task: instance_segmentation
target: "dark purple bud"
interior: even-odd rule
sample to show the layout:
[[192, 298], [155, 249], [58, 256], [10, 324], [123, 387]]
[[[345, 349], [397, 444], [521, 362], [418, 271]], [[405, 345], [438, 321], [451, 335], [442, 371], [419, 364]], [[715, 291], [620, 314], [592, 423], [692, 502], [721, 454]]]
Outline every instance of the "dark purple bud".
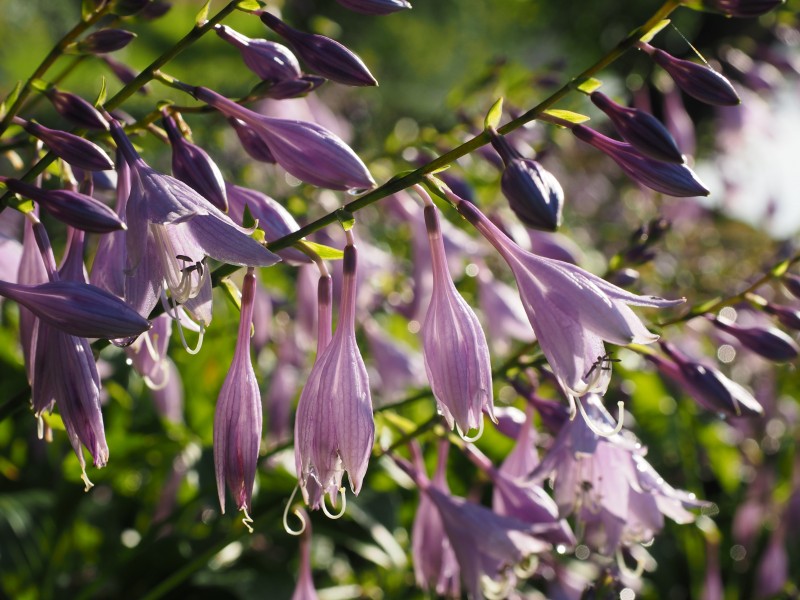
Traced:
[[58, 91], [54, 87], [44, 92], [53, 105], [56, 111], [64, 118], [81, 127], [98, 130], [104, 130], [108, 129], [107, 123], [98, 110], [91, 104], [82, 98], [72, 93]]
[[608, 278], [609, 282], [623, 288], [629, 287], [639, 281], [640, 275], [639, 271], [631, 268], [626, 268], [616, 271]]
[[264, 96], [278, 100], [284, 99], [301, 97], [306, 95], [320, 86], [328, 80], [319, 76], [309, 75], [305, 75], [296, 79], [280, 81], [269, 85], [263, 92]]
[[70, 335], [87, 338], [105, 338], [110, 339], [137, 336], [150, 328], [150, 323], [123, 301], [110, 293], [95, 286], [77, 281], [59, 280], [35, 285], [12, 284], [0, 281], [0, 294], [21, 304], [45, 322]]
[[65, 223], [81, 230], [96, 233], [105, 233], [126, 228], [125, 224], [112, 209], [91, 197], [74, 191], [61, 189], [55, 190], [45, 190], [16, 179], [8, 179], [0, 178], [6, 185], [10, 191], [20, 194], [37, 202], [55, 217]]
[[595, 91], [590, 96], [593, 103], [609, 117], [620, 135], [640, 152], [646, 156], [656, 160], [680, 164], [684, 162], [684, 158], [672, 136], [662, 123], [650, 114], [639, 109], [621, 106], [599, 91]]
[[260, 16], [263, 23], [280, 35], [290, 43], [298, 55], [314, 70], [328, 79], [347, 85], [358, 86], [376, 86], [377, 82], [359, 57], [337, 41], [321, 35], [307, 33], [291, 28], [269, 12], [262, 12]]
[[28, 133], [41, 140], [60, 158], [74, 167], [90, 171], [101, 171], [115, 168], [113, 162], [103, 149], [94, 143], [71, 133], [51, 129], [34, 122], [23, 122], [22, 126]]
[[800, 276], [792, 274], [785, 274], [782, 280], [787, 289], [791, 294], [797, 298], [800, 298]]
[[154, 20], [164, 16], [172, 7], [170, 3], [160, 0], [151, 0], [138, 14], [138, 18], [146, 20]]
[[[106, 63], [114, 74], [123, 84], [128, 85], [136, 78], [137, 74], [133, 69], [122, 63], [113, 59], [109, 56], [103, 55], [102, 58]], [[149, 88], [143, 84], [137, 91], [141, 94], [145, 95], [149, 93]]]
[[131, 16], [136, 14], [143, 10], [149, 4], [150, 0], [114, 0], [111, 4], [111, 12], [116, 15], [121, 16]]
[[172, 171], [174, 176], [188, 185], [219, 209], [227, 213], [228, 205], [224, 179], [220, 169], [207, 153], [200, 147], [187, 141], [178, 129], [172, 117], [165, 113], [163, 121], [172, 147]]
[[248, 125], [239, 119], [229, 117], [228, 121], [236, 133], [244, 150], [255, 160], [272, 164], [276, 163], [275, 159], [268, 147], [259, 134]]
[[246, 65], [262, 80], [276, 82], [297, 79], [302, 75], [299, 63], [294, 55], [287, 47], [277, 43], [262, 39], [251, 39], [224, 25], [217, 25], [215, 29], [219, 37], [233, 45], [239, 50]]
[[634, 149], [632, 145], [609, 138], [583, 125], [577, 125], [571, 130], [575, 136], [600, 150], [612, 158], [629, 177], [642, 184], [656, 191], [669, 195], [679, 197], [707, 196], [709, 192], [698, 179], [696, 175], [690, 168], [683, 164], [667, 163], [647, 158]]
[[757, 17], [771, 11], [784, 3], [784, 0], [704, 0], [704, 5], [708, 8], [722, 13], [729, 17], [750, 18]]
[[765, 328], [757, 327], [745, 328], [723, 318], [709, 316], [709, 320], [719, 329], [735, 337], [743, 346], [769, 360], [780, 362], [790, 361], [796, 358], [800, 354], [800, 350], [794, 340], [782, 331], [775, 328]]
[[125, 47], [136, 37], [135, 33], [129, 31], [118, 29], [102, 29], [91, 34], [76, 44], [77, 48], [80, 52], [94, 54], [102, 54], [116, 51]]
[[678, 86], [687, 94], [701, 101], [712, 105], [731, 106], [740, 104], [740, 98], [730, 82], [723, 76], [711, 68], [707, 66], [674, 57], [660, 49], [644, 46], [646, 52], [650, 54], [654, 61], [667, 71]]
[[776, 317], [783, 325], [792, 329], [800, 330], [800, 310], [785, 306], [768, 303], [762, 307], [765, 312]]
[[412, 8], [411, 4], [406, 0], [337, 0], [338, 3], [351, 10], [362, 14], [371, 15], [385, 15]]

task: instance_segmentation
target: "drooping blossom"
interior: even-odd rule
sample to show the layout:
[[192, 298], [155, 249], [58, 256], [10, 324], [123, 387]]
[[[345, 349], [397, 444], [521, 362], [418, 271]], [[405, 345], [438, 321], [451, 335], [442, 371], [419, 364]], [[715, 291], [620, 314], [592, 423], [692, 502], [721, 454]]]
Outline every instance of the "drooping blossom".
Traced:
[[456, 289], [450, 276], [436, 206], [427, 202], [424, 211], [431, 253], [433, 276], [433, 290], [429, 307], [421, 330], [425, 367], [438, 408], [450, 428], [457, 426], [462, 435], [474, 429], [482, 431], [484, 410], [493, 418], [493, 396], [490, 357], [486, 339], [476, 315]]
[[337, 0], [341, 5], [349, 9], [362, 14], [373, 15], [385, 15], [407, 9], [411, 9], [411, 4], [406, 0]]
[[89, 171], [99, 171], [111, 169], [115, 166], [105, 151], [96, 144], [90, 141], [68, 132], [48, 128], [36, 122], [28, 121], [15, 117], [13, 122], [22, 126], [28, 133], [41, 140], [57, 156], [72, 166]]
[[315, 509], [315, 499], [308, 488], [320, 487], [322, 493], [328, 493], [333, 501], [341, 487], [343, 473], [347, 472], [352, 492], [357, 495], [360, 491], [372, 449], [375, 431], [368, 375], [355, 338], [355, 319], [357, 252], [352, 240], [352, 234], [348, 231], [348, 242], [344, 251], [342, 294], [339, 319], [335, 333], [316, 360], [298, 402], [295, 424], [295, 460], [300, 486], [306, 501]]
[[[92, 265], [90, 276], [91, 283], [121, 298], [125, 297], [125, 271], [127, 260], [125, 231], [119, 230], [105, 235], [100, 238]], [[131, 189], [131, 182], [130, 167], [118, 150], [116, 158], [116, 165], [117, 179], [115, 191], [116, 205], [114, 210], [121, 220], [125, 220], [127, 202]]]
[[259, 161], [275, 165], [276, 161], [269, 148], [257, 131], [252, 128], [241, 120], [234, 118], [227, 118], [228, 122], [233, 128], [245, 152], [252, 158]]
[[269, 266], [281, 260], [248, 235], [248, 231], [238, 226], [227, 216], [183, 182], [155, 171], [140, 158], [121, 128], [115, 121], [111, 123], [112, 134], [131, 171], [131, 193], [126, 206], [126, 218], [129, 229], [126, 238], [127, 261], [125, 287], [125, 300], [141, 314], [146, 315], [154, 308], [162, 292], [168, 290], [174, 303], [182, 303], [202, 295], [210, 300], [210, 281], [204, 259], [209, 256], [222, 262], [244, 266]]
[[378, 381], [373, 383], [373, 389], [380, 391], [380, 397], [383, 404], [390, 402], [408, 389], [422, 386], [425, 382], [423, 362], [421, 355], [404, 344], [394, 339], [382, 330], [380, 326], [372, 320], [368, 320], [365, 324], [364, 329], [372, 360], [378, 375]]
[[488, 339], [497, 348], [502, 348], [503, 352], [509, 349], [512, 339], [529, 343], [534, 342], [535, 336], [528, 324], [524, 308], [517, 292], [513, 287], [493, 277], [488, 267], [481, 266], [478, 275], [478, 298], [481, 311], [484, 316], [488, 334]]
[[229, 117], [239, 119], [259, 133], [277, 162], [290, 174], [310, 184], [337, 190], [372, 188], [375, 184], [365, 165], [347, 144], [332, 132], [316, 124], [304, 121], [273, 118], [256, 113], [204, 87], [189, 87], [186, 91]]
[[458, 210], [494, 246], [509, 265], [516, 279], [523, 305], [544, 354], [559, 381], [569, 393], [579, 396], [591, 391], [605, 391], [610, 377], [610, 368], [603, 341], [625, 346], [631, 343], [650, 344], [659, 338], [648, 331], [628, 305], [633, 305], [663, 308], [680, 304], [683, 300], [666, 300], [651, 296], [640, 296], [621, 289], [586, 271], [568, 263], [536, 256], [521, 249], [474, 206], [446, 190], [448, 198], [456, 204]]
[[244, 512], [246, 524], [249, 519], [248, 511], [251, 507], [252, 495], [262, 431], [262, 413], [261, 396], [252, 363], [250, 349], [250, 335], [256, 286], [255, 276], [251, 267], [243, 281], [240, 322], [233, 360], [219, 395], [215, 411], [213, 444], [214, 448], [214, 459], [217, 487], [221, 511], [225, 513], [225, 483], [233, 496], [237, 509]]

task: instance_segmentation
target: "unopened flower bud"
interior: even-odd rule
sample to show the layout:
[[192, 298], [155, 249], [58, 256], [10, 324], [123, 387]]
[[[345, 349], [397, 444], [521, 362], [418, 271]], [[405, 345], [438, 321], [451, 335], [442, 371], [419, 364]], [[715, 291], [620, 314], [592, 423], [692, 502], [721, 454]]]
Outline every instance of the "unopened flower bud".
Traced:
[[82, 98], [72, 93], [58, 91], [55, 87], [43, 92], [52, 103], [56, 111], [64, 118], [81, 127], [90, 129], [103, 130], [108, 129], [107, 122], [94, 106]]
[[133, 39], [137, 37], [135, 33], [126, 30], [118, 29], [102, 29], [91, 34], [76, 44], [77, 49], [81, 52], [92, 54], [102, 54], [116, 51], [123, 48], [129, 44]]
[[602, 92], [596, 91], [591, 94], [591, 101], [606, 114], [611, 120], [619, 134], [628, 142], [644, 155], [656, 160], [680, 164], [684, 162], [684, 158], [671, 135], [660, 121], [648, 113], [638, 109], [622, 106], [614, 102]]
[[712, 323], [719, 329], [735, 337], [743, 346], [769, 360], [780, 362], [790, 361], [796, 358], [800, 353], [800, 349], [792, 338], [776, 328], [742, 327], [727, 319], [716, 317], [709, 317]]
[[629, 268], [625, 268], [615, 272], [609, 277], [609, 282], [623, 288], [629, 287], [639, 281], [640, 273], [635, 269]]
[[703, 4], [708, 8], [722, 13], [729, 17], [750, 18], [757, 17], [771, 11], [784, 3], [784, 0], [704, 0]]
[[252, 39], [239, 33], [231, 28], [223, 25], [217, 25], [215, 29], [219, 37], [236, 47], [240, 52], [243, 60], [249, 69], [255, 73], [261, 80], [276, 82], [299, 78], [302, 74], [299, 63], [288, 47], [263, 39]]
[[289, 42], [300, 57], [315, 71], [327, 78], [346, 85], [359, 86], [376, 86], [377, 82], [361, 59], [343, 45], [333, 39], [317, 34], [311, 34], [291, 28], [269, 12], [262, 12], [260, 16], [263, 23], [272, 29]]
[[22, 127], [29, 133], [44, 142], [53, 153], [66, 162], [75, 167], [90, 171], [100, 171], [114, 169], [114, 164], [104, 150], [94, 143], [78, 136], [67, 132], [51, 129], [34, 122], [25, 122], [20, 119], [15, 121], [22, 121]]
[[730, 82], [723, 76], [711, 68], [707, 66], [674, 57], [662, 50], [644, 44], [641, 46], [652, 57], [654, 61], [667, 71], [678, 86], [687, 94], [707, 104], [725, 106], [731, 106], [740, 104], [740, 98]]
[[137, 15], [138, 18], [144, 20], [154, 20], [164, 16], [170, 10], [172, 6], [170, 3], [160, 0], [151, 0]]
[[151, 0], [114, 0], [111, 4], [111, 12], [116, 15], [124, 17], [134, 15], [146, 8], [150, 1]]
[[406, 0], [337, 0], [338, 3], [349, 9], [362, 14], [371, 15], [385, 15], [412, 8], [410, 3]]
[[784, 326], [797, 330], [800, 330], [800, 310], [789, 307], [768, 303], [762, 307], [765, 312], [776, 317]]
[[278, 100], [301, 97], [306, 95], [319, 87], [328, 80], [319, 76], [309, 75], [305, 75], [296, 79], [285, 80], [269, 85], [264, 94], [267, 97]]
[[792, 274], [787, 274], [783, 277], [782, 281], [790, 293], [797, 298], [800, 298], [800, 276]]
[[235, 118], [229, 118], [228, 121], [233, 128], [243, 148], [252, 159], [271, 164], [275, 164], [275, 159], [268, 147], [259, 134], [247, 124], [240, 120]]

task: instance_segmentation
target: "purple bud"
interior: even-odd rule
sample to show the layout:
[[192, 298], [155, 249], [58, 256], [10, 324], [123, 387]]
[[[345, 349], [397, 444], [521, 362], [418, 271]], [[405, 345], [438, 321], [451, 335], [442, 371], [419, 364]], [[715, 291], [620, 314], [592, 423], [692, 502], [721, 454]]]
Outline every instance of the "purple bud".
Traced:
[[90, 129], [101, 130], [107, 130], [108, 126], [106, 121], [96, 108], [91, 104], [82, 98], [72, 93], [58, 91], [54, 87], [44, 92], [53, 105], [55, 109], [61, 116], [79, 126]]
[[112, 209], [91, 197], [74, 191], [62, 189], [56, 190], [45, 190], [16, 179], [6, 179], [0, 178], [12, 192], [18, 193], [37, 202], [55, 217], [65, 223], [81, 230], [96, 233], [104, 233], [127, 228]]
[[620, 270], [613, 272], [609, 278], [609, 282], [613, 283], [613, 284], [623, 288], [629, 287], [637, 282], [640, 277], [640, 273], [636, 269], [630, 268], [625, 268]]
[[711, 68], [700, 64], [674, 57], [662, 50], [648, 46], [644, 46], [645, 51], [649, 53], [654, 61], [667, 71], [678, 86], [687, 94], [707, 104], [725, 106], [731, 106], [740, 104], [740, 98], [730, 82], [723, 76]]
[[251, 506], [252, 494], [258, 458], [262, 427], [262, 409], [260, 392], [251, 360], [250, 345], [250, 336], [256, 285], [255, 277], [251, 268], [246, 275], [242, 288], [242, 299], [239, 331], [233, 361], [218, 398], [214, 422], [214, 458], [217, 486], [221, 510], [225, 512], [225, 481], [233, 496], [238, 510], [244, 510], [247, 519], [247, 511]]
[[[126, 65], [103, 54], [102, 58], [114, 74], [123, 84], [128, 85], [137, 77], [137, 73], [132, 69]], [[146, 85], [143, 85], [136, 90], [142, 95], [146, 95], [150, 92]]]
[[155, 20], [165, 15], [172, 7], [170, 3], [160, 0], [151, 0], [138, 14], [138, 19], [149, 20]]
[[118, 29], [102, 29], [91, 34], [77, 43], [77, 49], [82, 52], [93, 54], [102, 54], [116, 51], [125, 47], [136, 37], [136, 34], [129, 31]]
[[288, 41], [300, 57], [314, 70], [328, 79], [347, 85], [358, 86], [376, 86], [377, 82], [361, 59], [343, 45], [336, 41], [321, 35], [307, 33], [291, 28], [273, 15], [263, 11], [260, 15], [262, 22]]
[[251, 39], [224, 25], [217, 25], [215, 29], [219, 37], [238, 48], [247, 67], [261, 79], [266, 81], [279, 82], [286, 80], [293, 80], [301, 77], [302, 73], [297, 59], [287, 47], [277, 43], [262, 39]]
[[596, 91], [591, 94], [591, 101], [610, 118], [619, 134], [640, 152], [650, 158], [661, 161], [680, 164], [684, 162], [684, 158], [668, 130], [654, 117], [648, 113], [641, 110], [622, 106], [614, 102], [602, 92]]
[[60, 158], [74, 167], [90, 171], [100, 171], [114, 169], [114, 164], [104, 150], [94, 143], [78, 136], [67, 132], [51, 129], [34, 122], [23, 122], [23, 127], [27, 132], [41, 140]]
[[52, 281], [36, 285], [25, 285], [0, 282], [0, 294], [24, 306], [42, 320], [66, 333], [77, 337], [110, 339], [136, 336], [150, 328], [149, 322], [116, 296], [92, 285], [74, 281]]
[[725, 319], [717, 317], [709, 317], [712, 323], [719, 329], [733, 336], [748, 349], [769, 360], [780, 362], [790, 361], [796, 358], [800, 353], [800, 349], [792, 338], [783, 332], [775, 328], [765, 328], [757, 327], [745, 328]]
[[224, 178], [218, 166], [204, 150], [198, 146], [187, 141], [178, 129], [173, 119], [165, 111], [163, 122], [172, 147], [172, 171], [174, 176], [188, 185], [219, 209], [226, 212], [228, 208], [228, 204]]
[[762, 307], [765, 312], [776, 317], [785, 326], [796, 330], [800, 330], [800, 310], [794, 309], [790, 307], [769, 303]]
[[111, 12], [116, 15], [125, 17], [134, 15], [146, 8], [150, 0], [114, 0], [111, 4]]
[[757, 17], [771, 11], [784, 3], [784, 0], [704, 0], [704, 6], [722, 13], [729, 17], [750, 18]]
[[229, 118], [228, 121], [235, 131], [244, 150], [254, 159], [266, 163], [275, 164], [275, 159], [268, 147], [259, 134], [247, 124], [240, 120], [235, 118]]
[[629, 144], [611, 139], [583, 125], [577, 125], [571, 130], [575, 136], [600, 150], [612, 158], [629, 177], [642, 184], [656, 191], [669, 195], [679, 197], [707, 196], [709, 192], [699, 180], [694, 172], [687, 165], [662, 162], [645, 157], [638, 152]]
[[362, 14], [371, 15], [385, 15], [412, 8], [411, 4], [406, 0], [337, 0], [341, 5], [351, 10]]
[[304, 96], [316, 89], [327, 81], [325, 78], [312, 75], [305, 75], [296, 79], [287, 80], [283, 80], [273, 84], [264, 90], [264, 95], [270, 98], [278, 100]]
[[785, 274], [782, 280], [784, 284], [790, 293], [797, 298], [800, 298], [800, 276], [792, 274]]

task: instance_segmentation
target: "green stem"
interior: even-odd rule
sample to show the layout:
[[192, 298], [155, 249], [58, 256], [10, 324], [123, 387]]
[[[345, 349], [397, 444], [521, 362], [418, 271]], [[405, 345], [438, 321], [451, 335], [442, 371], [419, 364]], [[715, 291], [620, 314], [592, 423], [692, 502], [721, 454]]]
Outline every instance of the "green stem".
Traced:
[[93, 12], [67, 32], [50, 51], [22, 87], [17, 98], [0, 122], [0, 137], [10, 124], [14, 116], [16, 116], [32, 90], [34, 81], [43, 77], [48, 70], [63, 53], [67, 46], [79, 37], [82, 33], [90, 28], [105, 15], [109, 8], [109, 3], [104, 3]]

